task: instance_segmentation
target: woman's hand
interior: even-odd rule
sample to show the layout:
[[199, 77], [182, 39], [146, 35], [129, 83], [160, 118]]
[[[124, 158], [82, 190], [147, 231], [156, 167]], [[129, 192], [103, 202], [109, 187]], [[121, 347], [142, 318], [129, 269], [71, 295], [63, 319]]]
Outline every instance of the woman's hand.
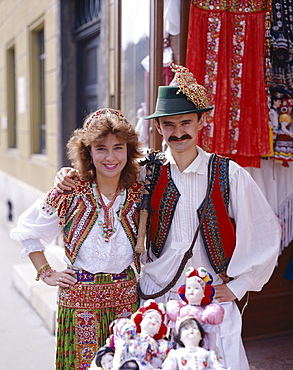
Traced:
[[50, 276], [45, 277], [43, 280], [47, 285], [52, 286], [59, 286], [63, 288], [67, 288], [73, 285], [77, 282], [77, 279], [73, 276], [71, 275], [75, 275], [75, 271], [70, 269], [65, 269], [67, 270], [59, 271], [53, 271]]
[[77, 175], [77, 170], [74, 169], [70, 167], [62, 167], [57, 173], [54, 180], [54, 186], [59, 193], [64, 193], [64, 191], [70, 191], [74, 189], [75, 188], [75, 184], [73, 179], [71, 179]]

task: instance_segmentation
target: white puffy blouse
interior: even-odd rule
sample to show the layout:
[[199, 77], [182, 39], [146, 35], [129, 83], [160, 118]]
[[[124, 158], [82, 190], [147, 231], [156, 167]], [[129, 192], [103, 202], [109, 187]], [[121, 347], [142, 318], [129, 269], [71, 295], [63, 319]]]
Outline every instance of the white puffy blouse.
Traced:
[[[104, 212], [102, 207], [94, 225], [80, 248], [76, 259], [74, 263], [74, 267], [85, 270], [91, 273], [96, 273], [100, 272], [109, 273], [119, 273], [128, 267], [133, 261], [133, 252], [131, 244], [126, 235], [118, 218], [119, 206], [125, 202], [126, 194], [119, 194], [113, 204], [114, 226], [117, 230], [110, 238], [107, 243], [102, 235], [102, 226], [98, 221], [104, 221]], [[55, 208], [49, 213], [42, 209], [44, 205], [43, 198], [39, 198], [25, 211], [20, 216], [17, 223], [17, 226], [10, 231], [11, 238], [22, 243], [23, 247], [22, 256], [26, 257], [32, 252], [45, 250], [45, 246], [43, 242], [48, 243], [52, 243], [62, 230], [58, 224], [59, 220]], [[64, 254], [64, 262], [70, 265], [68, 258]], [[110, 202], [106, 197], [102, 195], [106, 205]]]

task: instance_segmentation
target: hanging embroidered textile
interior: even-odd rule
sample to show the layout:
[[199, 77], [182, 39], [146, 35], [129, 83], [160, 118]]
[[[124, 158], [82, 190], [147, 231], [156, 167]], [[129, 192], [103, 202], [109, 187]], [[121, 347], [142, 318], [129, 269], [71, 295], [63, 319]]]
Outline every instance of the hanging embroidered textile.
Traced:
[[[271, 43], [271, 73], [270, 80], [272, 99], [274, 103], [274, 94], [282, 93], [283, 97], [279, 108], [276, 112], [275, 117], [277, 117], [277, 126], [273, 143], [274, 152], [272, 158], [282, 163], [282, 166], [289, 167], [288, 161], [293, 161], [293, 122], [292, 118], [293, 94], [293, 12], [292, 1], [286, 0], [272, 0]], [[272, 127], [274, 122], [271, 119]]]
[[268, 101], [266, 89], [265, 64], [266, 51], [265, 46], [265, 23], [267, 14], [266, 1], [201, 1], [193, 0], [190, 9], [187, 55], [186, 65], [194, 74], [198, 82], [206, 87], [208, 96], [214, 108], [207, 116], [205, 124], [199, 135], [199, 145], [208, 152], [214, 152], [230, 157], [243, 166], [260, 167], [260, 156], [271, 155], [269, 132], [269, 118]]
[[292, 0], [272, 0], [271, 41], [271, 51], [272, 65], [270, 81], [272, 87], [281, 87], [292, 92], [293, 92], [293, 11]]

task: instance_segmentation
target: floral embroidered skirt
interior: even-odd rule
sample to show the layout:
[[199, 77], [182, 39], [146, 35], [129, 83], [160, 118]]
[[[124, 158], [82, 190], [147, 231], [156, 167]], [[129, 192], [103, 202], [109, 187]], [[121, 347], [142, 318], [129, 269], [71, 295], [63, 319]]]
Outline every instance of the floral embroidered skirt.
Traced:
[[76, 270], [76, 277], [78, 281], [75, 285], [69, 288], [60, 288], [58, 307], [58, 322], [56, 350], [56, 369], [61, 370], [85, 370], [89, 368], [94, 357], [98, 349], [105, 344], [106, 340], [109, 336], [109, 326], [112, 321], [118, 318], [127, 318], [138, 309], [138, 302], [136, 278], [133, 269], [130, 267], [119, 274], [106, 274], [102, 273], [94, 274], [89, 273], [83, 270]]

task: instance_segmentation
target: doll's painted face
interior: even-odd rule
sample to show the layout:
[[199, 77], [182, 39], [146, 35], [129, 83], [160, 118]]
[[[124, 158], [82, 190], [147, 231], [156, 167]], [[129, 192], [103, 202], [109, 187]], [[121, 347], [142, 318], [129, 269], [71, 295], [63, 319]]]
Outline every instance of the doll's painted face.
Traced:
[[107, 353], [102, 357], [101, 362], [101, 363], [103, 370], [111, 370], [113, 367], [113, 354], [111, 353]]
[[148, 310], [150, 311], [146, 313], [142, 320], [140, 325], [141, 327], [141, 333], [147, 334], [151, 336], [152, 337], [156, 334], [158, 333], [162, 323], [162, 319], [161, 315], [158, 311], [154, 310]]
[[185, 296], [189, 304], [198, 305], [200, 305], [201, 301], [202, 300], [204, 296], [204, 292], [200, 283], [193, 279], [188, 279], [186, 283], [186, 287]]
[[195, 320], [188, 320], [187, 322], [182, 324], [180, 330], [180, 339], [182, 343], [183, 343], [185, 347], [198, 346], [202, 338], [201, 333]]

